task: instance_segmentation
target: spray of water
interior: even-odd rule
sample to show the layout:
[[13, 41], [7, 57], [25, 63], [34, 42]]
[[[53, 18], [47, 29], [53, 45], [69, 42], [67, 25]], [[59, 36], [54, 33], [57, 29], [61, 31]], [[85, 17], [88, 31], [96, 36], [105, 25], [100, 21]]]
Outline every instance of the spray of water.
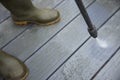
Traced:
[[101, 39], [97, 38], [96, 39], [96, 40], [99, 46], [103, 48], [107, 48], [108, 46], [107, 42]]

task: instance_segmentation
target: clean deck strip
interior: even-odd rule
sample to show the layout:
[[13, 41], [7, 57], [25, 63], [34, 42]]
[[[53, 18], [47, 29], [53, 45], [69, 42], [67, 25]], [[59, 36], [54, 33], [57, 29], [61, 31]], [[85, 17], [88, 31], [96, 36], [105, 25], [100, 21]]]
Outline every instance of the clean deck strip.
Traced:
[[[119, 21], [120, 17], [120, 11], [119, 11], [99, 30], [99, 37], [97, 38], [102, 39], [107, 43], [105, 44], [107, 44], [105, 48], [99, 46], [95, 39], [92, 38], [81, 47], [67, 62], [48, 80], [91, 80], [92, 77], [101, 67], [110, 57], [120, 46], [120, 19]], [[101, 78], [100, 80], [112, 80], [110, 79], [103, 79]], [[100, 79], [97, 79], [95, 80], [99, 80]]]
[[110, 61], [100, 72], [94, 79], [95, 80], [120, 80], [120, 48], [119, 50], [115, 55]]

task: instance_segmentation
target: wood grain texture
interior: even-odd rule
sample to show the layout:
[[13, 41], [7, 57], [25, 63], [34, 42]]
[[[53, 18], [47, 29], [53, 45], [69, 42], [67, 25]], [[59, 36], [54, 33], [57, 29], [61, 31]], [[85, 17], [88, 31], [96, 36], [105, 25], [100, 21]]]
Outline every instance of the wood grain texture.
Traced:
[[[99, 30], [99, 34], [98, 39], [101, 39], [103, 42], [98, 43], [95, 39], [92, 38], [83, 45], [69, 60], [48, 80], [90, 80], [91, 78], [101, 67], [120, 46], [120, 11], [119, 11]], [[103, 78], [100, 80], [106, 80]], [[112, 80], [108, 78], [108, 79], [105, 79], [107, 80]], [[100, 79], [95, 79], [95, 80], [99, 80]]]
[[94, 79], [95, 80], [120, 80], [120, 49], [116, 54], [110, 61], [100, 72]]
[[[12, 54], [13, 55], [21, 59], [21, 60], [25, 60], [27, 58], [31, 55], [40, 47], [55, 34], [67, 24], [77, 15], [79, 14], [79, 11], [76, 4], [75, 4], [74, 0], [65, 0], [64, 2], [59, 5], [56, 9], [60, 11], [61, 15], [61, 20], [60, 22], [53, 25], [47, 26], [48, 27], [35, 25], [32, 26], [28, 29], [21, 35], [15, 40], [9, 44], [9, 45], [4, 48], [5, 51]], [[84, 0], [89, 2], [91, 1], [88, 0]], [[87, 3], [86, 5], [90, 4], [91, 3]], [[92, 3], [93, 0], [91, 0]]]

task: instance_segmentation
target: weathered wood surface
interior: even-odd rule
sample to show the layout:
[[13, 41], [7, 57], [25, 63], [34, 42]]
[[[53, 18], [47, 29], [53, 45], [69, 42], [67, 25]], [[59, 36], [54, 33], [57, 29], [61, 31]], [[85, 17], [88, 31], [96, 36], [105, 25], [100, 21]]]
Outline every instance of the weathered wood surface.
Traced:
[[[91, 38], [69, 59], [49, 80], [91, 80], [91, 79], [93, 76], [104, 64], [111, 56], [120, 46], [120, 11], [119, 11], [99, 30], [99, 34], [98, 39], [102, 39], [104, 42], [101, 43], [101, 41], [98, 45], [98, 43], [95, 39]], [[100, 80], [112, 80], [108, 78], [108, 79], [101, 78]], [[96, 79], [94, 80], [98, 80], [100, 79]], [[64, 54], [66, 54], [65, 52]]]
[[[83, 19], [81, 18], [80, 18], [78, 19], [77, 20], [72, 22], [72, 24], [70, 24], [51, 40], [42, 48], [26, 62], [26, 63], [30, 69], [30, 73], [31, 72], [28, 78], [28, 80], [31, 80], [35, 78], [39, 80], [39, 79], [42, 80], [46, 79], [63, 61], [67, 58], [86, 40], [89, 35], [88, 36], [87, 31], [81, 31], [83, 30], [79, 31], [83, 26], [86, 27], [85, 26], [87, 25], [83, 24], [84, 22], [85, 21], [80, 21], [80, 22], [78, 21]], [[81, 28], [77, 25], [82, 25]], [[93, 7], [97, 9], [97, 7], [95, 6]], [[32, 73], [36, 73], [37, 74], [32, 74]], [[99, 17], [98, 20], [96, 21], [99, 21]], [[101, 15], [103, 15], [102, 13]], [[82, 33], [82, 37], [81, 35]], [[118, 7], [117, 8], [118, 10]]]
[[[10, 41], [15, 38], [14, 37], [18, 37], [19, 35], [18, 34], [21, 34], [26, 28], [30, 26], [31, 27], [29, 24], [28, 26], [23, 26], [21, 27], [21, 26], [18, 26], [16, 27], [16, 25], [14, 25], [10, 17], [8, 20], [5, 21], [4, 23], [0, 24], [0, 47], [2, 47], [6, 45], [6, 43], [9, 43], [9, 41]], [[51, 4], [46, 4], [46, 7], [52, 8], [51, 7], [56, 7], [57, 4], [56, 5], [54, 4], [51, 5]], [[86, 5], [85, 6], [87, 6], [89, 3], [92, 2], [92, 0], [91, 1], [90, 0], [84, 0], [85, 3]], [[38, 4], [38, 7], [44, 7], [45, 5], [43, 4], [43, 6], [42, 6], [41, 5], [39, 6], [39, 4], [40, 2], [39, 2], [41, 0], [37, 1], [37, 3], [36, 4]], [[54, 3], [57, 3], [60, 2], [60, 0], [58, 1], [53, 0], [54, 1]], [[80, 12], [78, 11], [78, 13]], [[47, 1], [44, 1], [47, 2]], [[61, 0], [62, 1], [62, 0]], [[35, 3], [34, 4], [35, 4]], [[62, 7], [63, 8], [63, 7]], [[72, 18], [71, 19], [72, 19]]]
[[120, 49], [116, 54], [110, 61], [100, 72], [94, 79], [95, 80], [120, 80]]
[[[27, 27], [31, 27], [31, 25], [25, 26], [18, 26], [12, 23], [14, 22], [10, 19], [12, 18], [10, 18], [8, 19], [2, 23], [0, 25], [0, 48], [6, 45], [7, 44], [16, 37], [24, 31]], [[64, 0], [60, 0], [57, 2], [57, 0], [52, 0], [52, 1], [54, 4], [50, 5], [52, 4], [48, 4], [50, 2], [52, 2], [50, 0], [45, 0], [45, 2], [44, 4], [43, 0], [35, 0], [33, 1], [36, 6], [41, 7], [43, 6], [43, 8], [46, 4], [46, 7], [52, 8], [58, 5], [58, 2], [60, 3], [62, 3], [60, 2]], [[0, 12], [3, 17], [5, 17], [5, 15], [4, 15], [6, 11], [5, 12], [1, 11]], [[1, 6], [0, 9], [2, 9]], [[47, 4], [46, 2], [47, 2], [48, 2]]]
[[[0, 25], [0, 47], [6, 46], [3, 50], [19, 58], [24, 61], [24, 60], [28, 60], [24, 63], [26, 63], [30, 70], [30, 74], [27, 80], [44, 80], [50, 76], [52, 72], [53, 72], [72, 54], [89, 36], [89, 35], [86, 29], [87, 27], [81, 15], [79, 15], [79, 11], [74, 1], [75, 0], [64, 0], [60, 5], [56, 7], [57, 3], [63, 1], [51, 0], [54, 2], [47, 2], [47, 0], [42, 0], [35, 0], [34, 4], [35, 4], [39, 7], [44, 7], [46, 6], [51, 8], [54, 7], [60, 11], [62, 17], [60, 22], [56, 24], [52, 25], [48, 27], [33, 25], [24, 26], [24, 27], [14, 25], [11, 19], [10, 18], [1, 24]], [[99, 32], [101, 36], [98, 37], [101, 38], [105, 40], [109, 43], [113, 43], [114, 44], [110, 45], [105, 49], [104, 49], [99, 46], [98, 45], [94, 39], [90, 39], [74, 56], [56, 72], [50, 79], [51, 80], [89, 80], [105, 62], [114, 52], [118, 47], [119, 46], [120, 46], [118, 41], [120, 41], [119, 35], [115, 36], [120, 30], [116, 25], [120, 26], [119, 25], [119, 17], [116, 18], [116, 14], [108, 23], [104, 25], [102, 29]], [[98, 29], [98, 27], [99, 27], [105, 22], [117, 11], [120, 6], [120, 4], [119, 0], [98, 0], [94, 3], [87, 9], [89, 13], [92, 20]], [[86, 6], [93, 2], [93, 0], [84, 0]], [[39, 3], [43, 2], [44, 4], [44, 1], [45, 1], [45, 4], [38, 5], [40, 4]], [[115, 30], [112, 29], [112, 26], [115, 26]], [[33, 56], [32, 54], [37, 50], [38, 50]], [[120, 16], [119, 13], [118, 11], [117, 16]], [[112, 37], [116, 38], [113, 41]], [[7, 46], [5, 45], [9, 42], [10, 42]], [[65, 27], [63, 30], [61, 28]], [[54, 36], [57, 32], [58, 34]], [[22, 34], [20, 33], [25, 32]], [[11, 42], [9, 41], [14, 40]], [[37, 49], [42, 48], [39, 50]], [[56, 5], [53, 4], [55, 3]], [[60, 33], [58, 32], [61, 31]], [[43, 44], [46, 43], [48, 44]]]
[[[60, 11], [61, 15], [61, 20], [60, 22], [53, 25], [47, 26], [48, 27], [42, 26], [40, 26], [36, 25], [32, 26], [28, 29], [15, 40], [9, 44], [9, 45], [4, 48], [5, 51], [15, 56], [20, 58], [21, 60], [25, 60], [27, 58], [31, 55], [39, 48], [48, 40], [61, 29], [67, 24], [74, 18], [79, 14], [79, 11], [76, 4], [75, 4], [74, 0], [66, 0], [57, 7], [55, 8], [58, 9]], [[86, 5], [90, 4], [91, 3], [87, 3]], [[92, 3], [93, 0], [91, 0]], [[89, 0], [88, 2], [90, 2]]]
[[[85, 41], [85, 39], [89, 36], [86, 29], [82, 27], [85, 26], [86, 28], [86, 25], [82, 17], [79, 17], [69, 25], [62, 31], [57, 35], [42, 48], [26, 62], [27, 66], [30, 68], [30, 72], [31, 72], [27, 80], [31, 80], [35, 78], [40, 80], [44, 80], [59, 66], [66, 58], [67, 57], [79, 46], [79, 42], [80, 44]], [[37, 73], [33, 75], [34, 72], [35, 72]], [[77, 25], [82, 25], [78, 27]], [[82, 30], [80, 32], [80, 29], [84, 29]], [[72, 34], [72, 38], [71, 36]], [[37, 61], [38, 60], [40, 61]]]

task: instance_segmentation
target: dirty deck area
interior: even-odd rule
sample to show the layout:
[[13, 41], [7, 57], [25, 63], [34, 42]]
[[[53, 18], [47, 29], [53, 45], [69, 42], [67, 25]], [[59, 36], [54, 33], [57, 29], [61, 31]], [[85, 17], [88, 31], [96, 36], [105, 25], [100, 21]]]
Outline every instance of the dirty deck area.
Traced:
[[61, 21], [58, 23], [45, 27], [46, 26], [35, 25], [31, 24], [23, 26], [19, 26], [14, 24], [10, 16], [10, 14], [1, 4], [0, 7], [0, 48], [6, 52], [15, 56], [24, 62], [28, 67], [30, 71], [29, 75], [27, 79], [28, 80], [120, 80], [120, 0], [83, 0], [84, 3], [92, 21], [97, 28], [98, 30], [98, 39], [94, 39], [89, 35], [87, 30], [87, 26], [74, 0], [33, 0], [33, 2], [37, 7], [41, 7], [54, 8], [60, 11], [61, 15]]

